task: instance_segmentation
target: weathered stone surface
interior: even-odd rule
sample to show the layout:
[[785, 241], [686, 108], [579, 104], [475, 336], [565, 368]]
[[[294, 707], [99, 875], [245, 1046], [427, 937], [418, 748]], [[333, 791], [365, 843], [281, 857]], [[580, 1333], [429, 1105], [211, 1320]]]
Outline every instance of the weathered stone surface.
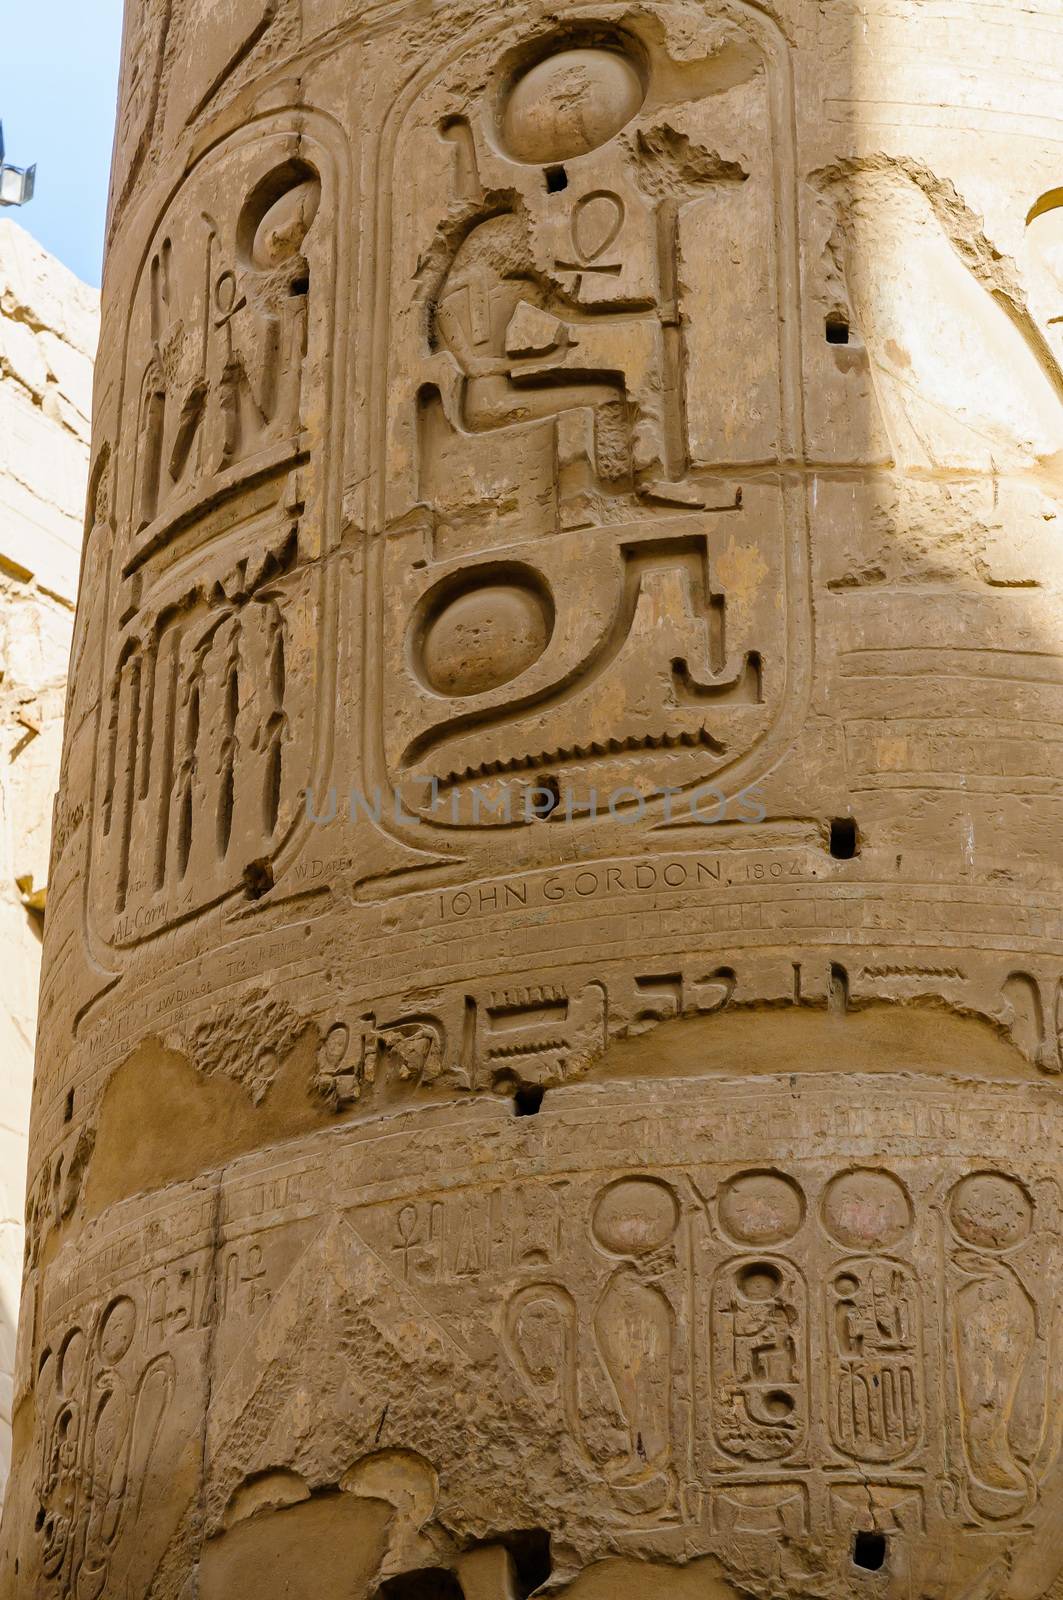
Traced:
[[80, 555], [84, 489], [88, 472], [92, 366], [98, 326], [98, 297], [10, 221], [0, 219], [0, 818], [0, 1063], [0, 1494], [8, 1473], [16, 1320], [22, 1274], [24, 1184], [40, 965], [40, 931], [48, 880], [49, 832], [60, 763], [63, 709]]
[[1063, 22], [1056, 5], [710, 1], [363, 9], [328, 0], [145, 0], [129, 9], [83, 587], [55, 846], [30, 1176], [30, 1242], [19, 1348], [17, 1458], [0, 1556], [7, 1593], [80, 1600], [290, 1595], [505, 1600], [547, 1584], [577, 1596], [792, 1600], [1058, 1600], [1063, 1590], [1063, 1105], [1060, 799], [1063, 375], [1058, 138]]
[[81, 547], [94, 358], [99, 327], [99, 296], [47, 253], [18, 224], [0, 218], [0, 556], [6, 569], [70, 605], [76, 597]]

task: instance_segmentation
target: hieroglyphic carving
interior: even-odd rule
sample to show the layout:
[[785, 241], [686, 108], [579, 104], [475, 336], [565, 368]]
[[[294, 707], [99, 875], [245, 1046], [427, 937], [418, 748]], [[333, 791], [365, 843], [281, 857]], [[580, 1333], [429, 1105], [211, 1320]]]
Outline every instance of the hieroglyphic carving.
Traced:
[[335, 188], [338, 172], [328, 149], [311, 137], [268, 129], [254, 141], [237, 137], [194, 168], [158, 225], [136, 287], [125, 371], [124, 432], [117, 499], [119, 552], [98, 739], [92, 899], [95, 927], [108, 942], [130, 945], [241, 886], [254, 899], [272, 885], [272, 858], [291, 830], [308, 776], [317, 725], [325, 713], [313, 619], [320, 614], [319, 578], [305, 563], [323, 540], [321, 486], [328, 469], [328, 431], [334, 419], [306, 424], [303, 372], [329, 373], [335, 266], [329, 224], [317, 222], [324, 184]]
[[498, 1188], [481, 1195], [441, 1198], [404, 1204], [396, 1210], [385, 1247], [404, 1282], [437, 1284], [481, 1275], [503, 1267], [523, 1269], [547, 1265], [557, 1260], [561, 1249], [567, 1184], [560, 1182], [545, 1187], [522, 1185], [505, 1197]]
[[[472, 994], [457, 991], [422, 1007], [414, 999], [392, 1012], [364, 1012], [339, 1018], [325, 1029], [319, 1048], [315, 1090], [337, 1111], [371, 1093], [404, 1091], [441, 1085], [514, 1091], [521, 1083], [548, 1085], [581, 1075], [609, 1038], [609, 998], [605, 983], [594, 978], [580, 987], [549, 984]], [[710, 1003], [719, 997], [711, 985]]]
[[[382, 609], [380, 688], [386, 777], [430, 827], [492, 831], [509, 781], [578, 772], [582, 782], [628, 789], [631, 806], [656, 781], [690, 789], [751, 749], [783, 709], [775, 648], [782, 611], [766, 607], [768, 571], [785, 569], [801, 539], [799, 502], [757, 483], [742, 484], [737, 461], [774, 449], [798, 427], [784, 346], [746, 434], [692, 397], [690, 370], [714, 344], [710, 307], [684, 299], [682, 268], [728, 228], [768, 266], [749, 291], [757, 325], [785, 295], [783, 211], [791, 199], [771, 185], [776, 45], [757, 27], [734, 24], [714, 41], [719, 71], [684, 69], [641, 27], [541, 34], [531, 52], [497, 54], [488, 91], [470, 101], [452, 67], [397, 129], [395, 160], [433, 172], [437, 195], [418, 216], [415, 240], [404, 217], [390, 241], [392, 261], [418, 260], [415, 296], [399, 278], [387, 284], [380, 315], [395, 322], [394, 356], [415, 374], [408, 398], [388, 392], [388, 479], [377, 487], [382, 533], [373, 603]], [[726, 569], [743, 590], [735, 608], [718, 574]], [[743, 122], [739, 139], [723, 113], [729, 103]], [[433, 778], [431, 803], [423, 804], [423, 776]], [[579, 136], [569, 103], [580, 94]], [[783, 587], [799, 614], [800, 588]]]
[[1059, 1072], [1063, 1067], [1063, 980], [1057, 980], [1054, 991], [1052, 985], [1027, 972], [1011, 972], [1002, 986], [1001, 997], [1005, 1007], [1005, 1016], [1012, 1038], [1027, 1057], [1048, 1072]]
[[951, 1192], [947, 1216], [951, 1235], [950, 1332], [955, 1361], [958, 1431], [965, 1463], [962, 1492], [973, 1514], [986, 1525], [1008, 1523], [1029, 1513], [1036, 1503], [1040, 1484], [1059, 1458], [1061, 1436], [1058, 1366], [1062, 1328], [1058, 1281], [1058, 1191], [1045, 1185], [1040, 1207], [1026, 1186], [1007, 1172], [977, 1169], [961, 1180]]
[[[677, 1420], [675, 1377], [681, 1348], [675, 1296], [679, 1293], [674, 1239], [681, 1216], [674, 1192], [658, 1180], [639, 1176], [623, 1179], [609, 1186], [593, 1200], [590, 1235], [599, 1254], [591, 1267], [591, 1283], [565, 1269], [561, 1235], [551, 1238], [546, 1214], [542, 1258], [561, 1271], [561, 1279], [528, 1282], [511, 1293], [505, 1309], [505, 1339], [510, 1361], [532, 1392], [561, 1417], [588, 1470], [609, 1486], [613, 1505], [630, 1515], [668, 1515], [674, 1508], [682, 1429]], [[602, 1256], [613, 1269], [602, 1279]], [[555, 1189], [556, 1204], [565, 1198]]]
[[198, 1259], [167, 1268], [153, 1277], [149, 1283], [146, 1316], [145, 1344], [148, 1350], [166, 1350], [176, 1336], [194, 1329], [206, 1329], [232, 1315], [252, 1324], [269, 1303], [270, 1295], [262, 1246], [254, 1240], [227, 1249], [217, 1263], [206, 1263]]
[[297, 536], [293, 528], [265, 546], [254, 568], [245, 561], [230, 573], [176, 595], [169, 592], [164, 609], [139, 612], [119, 651], [106, 720], [100, 868], [114, 887], [114, 912], [121, 939], [149, 930], [163, 920], [150, 902], [173, 908], [233, 882], [234, 863], [227, 859], [234, 839], [241, 841], [244, 859], [234, 868], [239, 880], [248, 861], [269, 855], [295, 781], [284, 771], [293, 737], [285, 707], [290, 630], [283, 608], [295, 559]]
[[296, 20], [296, 0], [252, 0], [251, 16], [244, 17], [236, 7], [217, 8], [200, 0], [148, 0], [127, 14], [118, 99], [118, 118], [112, 181], [112, 232], [118, 224], [149, 157], [157, 158], [159, 145], [181, 135], [238, 76], [247, 77], [247, 64], [255, 59], [257, 46], [279, 44]]
[[48, 1412], [39, 1477], [41, 1510], [38, 1519], [42, 1573], [50, 1582], [49, 1594], [89, 1597], [113, 1593], [123, 1580], [114, 1569], [119, 1560], [126, 1566], [174, 1396], [176, 1370], [173, 1358], [167, 1351], [145, 1359], [143, 1333], [134, 1301], [122, 1295], [103, 1308], [86, 1329], [76, 1325], [65, 1334], [42, 1384]]
[[836, 1263], [826, 1289], [826, 1321], [831, 1401], [830, 1428], [834, 1446], [853, 1459], [869, 1463], [891, 1462], [908, 1456], [921, 1441], [924, 1423], [925, 1358], [922, 1339], [922, 1306], [917, 1274], [909, 1264], [885, 1253], [900, 1245], [912, 1227], [912, 1203], [902, 1184], [888, 1171], [856, 1169], [836, 1176], [827, 1187], [822, 1202], [823, 1227], [842, 1248], [877, 1252], [865, 1257], [849, 1257]]
[[[638, 1586], [603, 1560], [652, 1562], [647, 1587], [771, 1600], [1039, 1600], [1059, 1585], [1059, 1094], [1035, 1076], [1059, 1066], [1058, 653], [1053, 644], [1061, 388], [1012, 260], [1022, 227], [972, 30], [962, 40], [979, 94], [945, 102], [953, 18], [870, 0], [859, 10], [791, 0], [782, 27], [748, 0], [641, 0], [638, 6], [359, 8], [324, 0], [145, 0], [131, 17], [115, 203], [87, 585], [109, 588], [81, 625], [64, 842], [86, 817], [55, 918], [34, 1154], [20, 1426], [56, 1462], [47, 1563], [81, 1494], [75, 1599], [238, 1600], [270, 1583], [402, 1600]], [[178, 1377], [146, 1475], [168, 1467], [148, 1518], [117, 1507], [113, 1462], [143, 1373], [168, 1356]], [[1021, 29], [1038, 43], [1027, 96], [1046, 96], [1023, 159], [1045, 205], [1051, 196], [1051, 30], [995, 8], [993, 72]], [[115, 1380], [97, 1445], [74, 1446], [94, 1393], [52, 1394], [56, 1355], [73, 1328]], [[34, 1468], [12, 1489], [23, 1587], [42, 1588]], [[733, 801], [763, 782], [763, 806], [723, 806], [715, 834], [667, 813], [717, 779]], [[327, 845], [299, 825], [300, 794], [362, 797]], [[94, 1341], [107, 1306], [134, 1305], [139, 1352], [111, 1360]], [[538, 787], [550, 815], [506, 814], [508, 785]], [[207, 1107], [211, 1154], [183, 1135], [185, 1110]], [[159, 1122], [180, 1174], [165, 1185], [142, 1148], [161, 1149]], [[538, 1537], [547, 1554], [534, 1573], [509, 1567]], [[267, 1040], [256, 1023], [263, 995], [285, 1027]]]
[[923, 1352], [921, 1347], [918, 1291], [910, 1268], [889, 1259], [846, 1262], [836, 1273], [828, 1289], [828, 1338], [830, 1351], [831, 1431], [836, 1446], [859, 1461], [889, 1461], [905, 1456], [918, 1444], [922, 1429]]
[[680, 1219], [674, 1192], [653, 1180], [638, 1178], [623, 1180], [604, 1192], [595, 1206], [592, 1229], [598, 1247], [625, 1262], [616, 1269], [597, 1304], [594, 1320], [595, 1339], [627, 1426], [628, 1461], [610, 1469], [614, 1483], [639, 1492], [639, 1499], [647, 1505], [665, 1501], [669, 1493], [666, 1471], [672, 1463], [675, 1441], [673, 1415], [673, 1363], [675, 1359], [674, 1308], [658, 1283]]
[[807, 1289], [789, 1264], [776, 1258], [745, 1258], [721, 1270], [712, 1290], [714, 1420], [718, 1442], [728, 1454], [754, 1461], [775, 1460], [789, 1456], [802, 1445], [807, 1427]]
[[377, 1083], [393, 1088], [431, 1087], [445, 1075], [447, 1081], [467, 1082], [460, 1065], [449, 1062], [447, 1051], [449, 1035], [445, 1022], [433, 1014], [409, 1012], [388, 1022], [368, 1013], [349, 1023], [341, 1019], [327, 1028], [318, 1050], [315, 1090], [337, 1112], [360, 1100], [364, 1091]]
[[[835, 1106], [822, 1083], [720, 1082], [710, 1111], [698, 1083], [574, 1088], [527, 1120], [484, 1098], [466, 1108], [459, 1134], [448, 1104], [337, 1126], [325, 1146], [311, 1138], [233, 1164], [218, 1196], [193, 1183], [129, 1207], [124, 1228], [98, 1235], [94, 1260], [66, 1251], [44, 1269], [45, 1390], [40, 1459], [80, 1463], [70, 1442], [89, 1389], [59, 1387], [53, 1373], [85, 1368], [75, 1337], [69, 1363], [55, 1360], [69, 1330], [82, 1329], [90, 1358], [108, 1306], [139, 1304], [123, 1286], [149, 1261], [133, 1357], [111, 1360], [130, 1405], [143, 1371], [210, 1338], [216, 1357], [208, 1517], [221, 1520], [238, 1483], [257, 1481], [291, 1430], [319, 1362], [357, 1351], [334, 1450], [351, 1462], [418, 1429], [429, 1461], [447, 1438], [462, 1481], [440, 1480], [450, 1506], [486, 1494], [511, 1519], [560, 1484], [580, 1540], [633, 1535], [664, 1554], [676, 1535], [694, 1552], [715, 1552], [758, 1595], [814, 1569], [827, 1581], [860, 1533], [880, 1538], [930, 1584], [937, 1552], [972, 1515], [995, 1539], [984, 1564], [1046, 1547], [1036, 1527], [1059, 1456], [1059, 1193], [1045, 1176], [1014, 1177], [943, 1149], [1008, 1146], [1012, 1119], [1043, 1117], [1043, 1170], [1058, 1160], [1059, 1133], [1046, 1100], [1017, 1085], [922, 1088], [880, 1075]], [[826, 1135], [886, 1153], [879, 1165], [835, 1165], [821, 1155]], [[993, 1284], [1004, 1268], [1037, 1312], [1037, 1338], [1025, 1338], [1022, 1318]], [[903, 1086], [919, 1118], [882, 1117], [882, 1085]], [[62, 1473], [56, 1468], [51, 1536], [64, 1548]], [[511, 1178], [482, 1182], [482, 1150], [490, 1145]], [[737, 1168], [726, 1156], [743, 1126], [755, 1160]], [[257, 1349], [277, 1350], [283, 1369], [258, 1370]], [[101, 1299], [80, 1288], [100, 1280], [104, 1262], [111, 1286]], [[501, 1486], [493, 1457], [513, 1440]], [[607, 1103], [614, 1114], [604, 1138], [592, 1138]], [[927, 1181], [926, 1151], [943, 1167]], [[171, 1472], [178, 1436], [165, 1433]], [[955, 1373], [957, 1404], [942, 1404]], [[425, 1385], [441, 1397], [424, 1410]]]
[[300, 434], [302, 369], [307, 347], [310, 264], [303, 250], [320, 204], [320, 178], [307, 164], [289, 160], [263, 176], [248, 195], [237, 218], [225, 228], [206, 213], [192, 238], [164, 238], [147, 266], [150, 344], [140, 383], [137, 476], [133, 507], [141, 551], [157, 540], [151, 528], [162, 515], [172, 521], [177, 507], [186, 512], [189, 495], [200, 498], [243, 461], [281, 444], [291, 456]]

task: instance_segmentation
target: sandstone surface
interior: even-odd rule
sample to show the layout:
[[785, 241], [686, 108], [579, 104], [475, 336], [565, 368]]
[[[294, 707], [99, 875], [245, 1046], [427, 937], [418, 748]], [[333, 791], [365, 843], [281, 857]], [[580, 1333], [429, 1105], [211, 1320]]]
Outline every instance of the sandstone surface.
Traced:
[[261, 1594], [391, 1600], [519, 1600], [538, 1589], [583, 1599], [1058, 1600], [1063, 1596], [1063, 852], [1063, 195], [1059, 167], [1063, 17], [1058, 0], [776, 0], [350, 6], [341, 0], [134, 0], [128, 7], [85, 551], [53, 859], [30, 1166], [29, 1241], [16, 1379], [15, 1466], [0, 1551], [3, 1592], [59, 1600], [248, 1600]]
[[81, 548], [84, 493], [88, 473], [92, 372], [99, 322], [99, 296], [42, 249], [20, 226], [5, 218], [0, 221], [0, 953], [0, 1421], [0, 1493], [8, 1473], [16, 1323], [23, 1264], [23, 1207], [43, 918], [48, 879], [49, 833], [60, 762], [63, 709]]

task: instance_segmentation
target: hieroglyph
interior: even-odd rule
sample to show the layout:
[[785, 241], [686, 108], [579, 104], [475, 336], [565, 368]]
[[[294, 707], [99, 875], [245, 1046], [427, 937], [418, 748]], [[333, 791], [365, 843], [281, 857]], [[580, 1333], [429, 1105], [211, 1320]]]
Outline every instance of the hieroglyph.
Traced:
[[[424, 826], [474, 852], [505, 786], [548, 776], [558, 786], [623, 794], [628, 810], [666, 785], [685, 794], [710, 780], [749, 783], [804, 692], [809, 642], [804, 485], [785, 469], [801, 451], [794, 172], [787, 130], [793, 88], [783, 35], [751, 6], [700, 19], [706, 51], [687, 67], [669, 56], [664, 41], [681, 8], [652, 6], [619, 28], [580, 7], [558, 33], [517, 44], [508, 29], [466, 44], [421, 73], [390, 113], [380, 142], [377, 227], [380, 244], [371, 391], [372, 544], [366, 605], [370, 644], [365, 763], [371, 784], [398, 791]], [[414, 187], [413, 205], [394, 205], [399, 180]], [[752, 362], [732, 338], [736, 323], [757, 353]], [[651, 828], [664, 815], [658, 794], [646, 821]]]
[[301, 116], [299, 132], [285, 131], [279, 117], [225, 141], [192, 169], [155, 230], [136, 282], [123, 373], [123, 450], [113, 506], [117, 527], [100, 701], [90, 902], [92, 927], [103, 944], [126, 944], [201, 910], [243, 886], [250, 862], [268, 879], [272, 859], [297, 822], [328, 712], [322, 681], [323, 570], [310, 561], [330, 539], [327, 484], [337, 255], [329, 221], [337, 203], [338, 168], [312, 117]]

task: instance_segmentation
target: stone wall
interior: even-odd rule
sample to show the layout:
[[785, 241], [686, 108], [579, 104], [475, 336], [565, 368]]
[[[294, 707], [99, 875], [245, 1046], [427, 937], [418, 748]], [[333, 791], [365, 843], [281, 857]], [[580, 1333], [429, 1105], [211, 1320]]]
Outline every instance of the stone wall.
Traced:
[[52, 800], [58, 781], [64, 698], [82, 539], [93, 360], [97, 341], [99, 296], [43, 250], [19, 225], [0, 219], [0, 1494], [6, 1482], [10, 1452], [11, 1382], [23, 1247], [23, 1201], [44, 904], [47, 881]]

